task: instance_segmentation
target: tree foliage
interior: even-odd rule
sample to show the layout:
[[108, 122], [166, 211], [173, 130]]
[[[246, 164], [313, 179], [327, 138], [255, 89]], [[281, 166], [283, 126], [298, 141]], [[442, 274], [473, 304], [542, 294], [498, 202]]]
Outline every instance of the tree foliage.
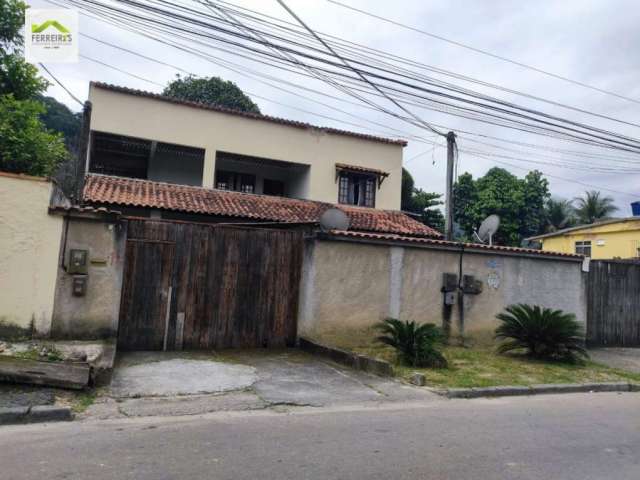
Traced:
[[68, 156], [61, 135], [47, 130], [39, 118], [46, 110], [39, 97], [49, 84], [39, 76], [36, 67], [25, 62], [22, 55], [23, 38], [20, 29], [24, 24], [24, 12], [27, 7], [24, 2], [13, 0], [0, 0], [0, 170], [37, 175], [47, 175]]
[[419, 216], [421, 222], [439, 231], [444, 231], [444, 216], [438, 207], [444, 203], [441, 200], [442, 195], [434, 192], [427, 192], [419, 188], [415, 188], [414, 180], [410, 173], [403, 167], [402, 172], [401, 201], [401, 209], [404, 211], [414, 213]]
[[435, 367], [439, 368], [447, 366], [447, 360], [437, 348], [445, 340], [440, 328], [430, 323], [419, 325], [412, 321], [404, 321], [388, 318], [375, 326], [381, 334], [376, 340], [395, 349], [400, 362], [405, 365], [417, 367]]
[[605, 196], [601, 196], [601, 192], [592, 190], [586, 191], [582, 197], [578, 197], [574, 200], [576, 204], [575, 211], [576, 216], [580, 224], [589, 224], [610, 218], [611, 214], [618, 210], [614, 203], [613, 197]]
[[573, 361], [588, 357], [584, 344], [584, 339], [581, 326], [576, 320], [574, 315], [560, 310], [556, 310], [523, 304], [509, 305], [504, 312], [499, 313], [496, 317], [501, 323], [496, 330], [495, 335], [496, 339], [504, 341], [498, 347], [498, 353], [504, 353], [523, 350], [527, 355], [537, 358], [543, 358]]
[[495, 242], [502, 245], [519, 246], [524, 238], [543, 232], [546, 224], [545, 204], [549, 196], [548, 183], [537, 170], [530, 172], [524, 179], [520, 179], [506, 170], [498, 167], [489, 170], [484, 176], [474, 180], [471, 174], [467, 173], [462, 174], [454, 186], [454, 218], [468, 238], [472, 238], [473, 232], [488, 215], [495, 214], [499, 215], [501, 220], [500, 228], [494, 237]]
[[42, 126], [39, 116], [45, 111], [42, 104], [33, 100], [15, 100], [12, 95], [1, 95], [0, 100], [0, 169], [11, 172], [22, 173], [38, 176], [43, 176], [51, 174], [55, 167], [68, 156], [60, 134], [46, 131]]
[[164, 90], [163, 94], [177, 99], [215, 105], [246, 112], [256, 113], [260, 113], [259, 107], [234, 83], [230, 81], [226, 81], [218, 77], [200, 78], [190, 75], [183, 77], [177, 75], [175, 80], [171, 81]]
[[47, 96], [43, 96], [39, 99], [44, 105], [46, 110], [40, 117], [43, 123], [48, 129], [61, 133], [64, 137], [65, 144], [70, 151], [74, 150], [81, 127], [82, 119], [82, 113], [72, 111], [66, 106], [52, 97]]
[[546, 229], [547, 232], [554, 232], [565, 228], [569, 228], [575, 225], [575, 215], [573, 205], [570, 200], [562, 199], [557, 199], [549, 198], [545, 206], [547, 224]]

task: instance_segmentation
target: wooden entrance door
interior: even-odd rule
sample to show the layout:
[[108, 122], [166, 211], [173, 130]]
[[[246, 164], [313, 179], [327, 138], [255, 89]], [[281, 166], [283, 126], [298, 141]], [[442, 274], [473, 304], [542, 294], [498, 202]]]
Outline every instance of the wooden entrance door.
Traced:
[[163, 350], [170, 308], [171, 290], [170, 284], [172, 276], [175, 246], [173, 243], [132, 240], [127, 240], [123, 288], [118, 335], [118, 348], [122, 350]]
[[296, 338], [298, 296], [302, 256], [302, 232], [298, 231], [209, 225], [193, 223], [130, 219], [128, 229], [128, 242], [119, 336], [119, 344], [129, 349], [202, 349], [240, 347], [266, 347], [292, 345]]

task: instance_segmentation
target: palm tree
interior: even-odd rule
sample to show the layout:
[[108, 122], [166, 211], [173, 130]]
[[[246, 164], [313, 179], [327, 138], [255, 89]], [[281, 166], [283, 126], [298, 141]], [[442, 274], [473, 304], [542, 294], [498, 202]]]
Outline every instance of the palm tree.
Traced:
[[604, 220], [610, 217], [612, 213], [619, 209], [613, 204], [614, 200], [608, 196], [601, 197], [601, 193], [598, 191], [586, 191], [583, 197], [579, 197], [574, 200], [577, 204], [575, 211], [577, 217], [581, 224], [590, 224], [600, 220]]
[[575, 216], [572, 201], [563, 199], [549, 199], [546, 204], [545, 207], [547, 219], [547, 232], [553, 232], [565, 228], [569, 228], [575, 224]]

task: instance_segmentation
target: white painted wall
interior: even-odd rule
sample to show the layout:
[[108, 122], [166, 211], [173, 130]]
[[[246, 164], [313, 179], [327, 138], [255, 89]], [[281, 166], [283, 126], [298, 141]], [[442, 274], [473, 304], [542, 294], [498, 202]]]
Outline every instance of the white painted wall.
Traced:
[[202, 181], [202, 186], [213, 187], [217, 151], [227, 152], [298, 163], [309, 166], [308, 188], [298, 189], [307, 199], [336, 203], [338, 199], [338, 187], [335, 176], [335, 163], [341, 163], [377, 169], [390, 173], [376, 194], [376, 208], [400, 210], [402, 159], [403, 146], [328, 133], [315, 129], [300, 128], [182, 105], [145, 97], [116, 92], [92, 85], [89, 96], [92, 106], [91, 130], [131, 136], [206, 149]]
[[57, 267], [63, 222], [63, 217], [48, 215], [48, 209], [53, 184], [45, 179], [4, 173], [0, 172], [0, 253], [0, 321], [28, 329], [32, 321], [38, 334], [47, 335], [50, 329], [53, 307]]

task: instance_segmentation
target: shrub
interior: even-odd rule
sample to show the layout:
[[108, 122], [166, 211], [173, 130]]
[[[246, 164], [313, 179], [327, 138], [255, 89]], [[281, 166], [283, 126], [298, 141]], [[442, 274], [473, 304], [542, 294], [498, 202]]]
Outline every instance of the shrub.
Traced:
[[447, 366], [447, 360], [437, 348], [442, 342], [444, 338], [440, 328], [432, 324], [424, 324], [418, 325], [413, 321], [401, 321], [397, 319], [389, 318], [375, 326], [382, 334], [375, 339], [379, 342], [388, 345], [394, 348], [400, 362], [405, 365], [417, 367], [431, 367], [442, 368]]
[[524, 350], [527, 355], [536, 358], [556, 359], [575, 362], [588, 357], [584, 344], [584, 339], [581, 326], [575, 319], [575, 315], [556, 310], [523, 304], [509, 306], [501, 313], [495, 317], [503, 323], [495, 330], [495, 338], [504, 342], [498, 346], [498, 353], [503, 353], [520, 350]]

